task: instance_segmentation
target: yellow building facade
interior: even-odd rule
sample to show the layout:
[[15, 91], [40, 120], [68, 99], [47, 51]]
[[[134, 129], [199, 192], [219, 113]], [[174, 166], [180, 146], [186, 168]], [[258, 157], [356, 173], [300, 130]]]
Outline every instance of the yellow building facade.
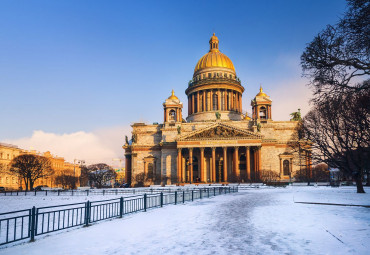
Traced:
[[126, 178], [133, 186], [143, 179], [146, 185], [163, 183], [167, 184], [182, 183], [215, 183], [260, 181], [264, 173], [268, 171], [275, 173], [279, 180], [284, 181], [290, 180], [293, 174], [302, 167], [293, 163], [298, 153], [290, 146], [297, 142], [298, 121], [276, 121], [272, 119], [272, 99], [263, 91], [262, 87], [251, 102], [252, 112], [251, 116], [243, 114], [242, 97], [245, 89], [237, 75], [232, 61], [219, 50], [219, 40], [214, 34], [209, 41], [210, 49], [198, 62], [195, 67], [192, 79], [185, 90], [188, 100], [188, 116], [184, 119], [182, 113], [183, 105], [173, 92], [163, 103], [164, 115], [163, 123], [150, 125], [143, 123], [136, 123], [132, 125], [132, 139], [124, 144], [126, 164]]
[[48, 151], [44, 153], [39, 153], [36, 151], [32, 151], [24, 150], [14, 145], [2, 143], [0, 143], [0, 187], [3, 187], [7, 190], [16, 190], [20, 188], [25, 189], [24, 181], [18, 176], [10, 175], [6, 170], [10, 167], [11, 160], [18, 156], [22, 154], [33, 154], [43, 156], [49, 159], [52, 167], [54, 171], [54, 175], [47, 177], [38, 179], [33, 186], [35, 187], [39, 185], [46, 185], [49, 187], [61, 187], [61, 185], [56, 184], [56, 177], [64, 174], [73, 175], [79, 179], [81, 172], [80, 166], [75, 164], [70, 163], [65, 161], [64, 157], [58, 157], [53, 155]]

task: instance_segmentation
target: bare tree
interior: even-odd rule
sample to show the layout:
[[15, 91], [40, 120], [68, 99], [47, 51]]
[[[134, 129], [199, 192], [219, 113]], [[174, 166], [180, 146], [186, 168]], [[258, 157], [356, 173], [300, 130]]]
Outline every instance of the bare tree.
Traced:
[[312, 177], [313, 181], [318, 182], [326, 182], [330, 181], [330, 173], [328, 169], [328, 165], [324, 163], [320, 163], [316, 165], [312, 168]]
[[78, 177], [75, 177], [73, 172], [71, 171], [64, 171], [62, 174], [55, 177], [55, 183], [58, 185], [62, 185], [63, 189], [74, 189], [77, 187]]
[[262, 177], [260, 177], [263, 182], [266, 183], [276, 182], [280, 180], [280, 174], [272, 170], [262, 170], [260, 176]]
[[114, 180], [116, 176], [116, 172], [113, 169], [113, 168], [108, 165], [103, 163], [99, 163], [99, 164], [90, 165], [87, 167], [88, 171], [89, 181], [95, 184], [97, 188], [102, 188], [105, 184], [113, 179]]
[[83, 187], [83, 186], [87, 186], [89, 181], [89, 169], [86, 167], [88, 166], [82, 165], [81, 168], [80, 182], [80, 186]]
[[323, 31], [319, 33], [307, 47], [301, 57], [301, 63], [305, 76], [311, 79], [310, 83], [314, 91], [314, 101], [319, 101], [339, 94], [347, 90], [353, 92], [370, 89], [370, 82], [369, 78], [370, 70], [370, 63], [369, 59], [370, 55], [370, 2], [367, 0], [347, 0], [348, 4], [348, 9], [342, 19], [335, 25], [328, 25]]
[[366, 166], [370, 154], [370, 90], [363, 90], [357, 93], [349, 93], [336, 98], [333, 98], [323, 101], [315, 106], [303, 119], [303, 129], [306, 138], [313, 142], [313, 157], [316, 162], [324, 162], [333, 168], [338, 168], [346, 175], [352, 176], [357, 183], [357, 193], [364, 193], [362, 182], [362, 177], [364, 170], [370, 166]]
[[24, 180], [26, 188], [26, 190], [33, 190], [33, 187], [36, 180], [53, 175], [54, 171], [51, 166], [51, 162], [46, 157], [30, 154], [25, 154], [17, 156], [10, 163], [9, 173], [18, 177], [18, 176]]

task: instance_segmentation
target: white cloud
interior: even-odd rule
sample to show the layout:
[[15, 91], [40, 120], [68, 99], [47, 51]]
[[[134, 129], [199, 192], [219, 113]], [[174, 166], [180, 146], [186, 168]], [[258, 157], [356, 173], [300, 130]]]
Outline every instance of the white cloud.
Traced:
[[26, 137], [18, 139], [4, 141], [7, 143], [13, 144], [27, 150], [34, 149], [41, 152], [49, 151], [54, 155], [64, 157], [67, 161], [71, 162], [75, 159], [85, 160], [87, 164], [103, 162], [110, 165], [119, 163], [111, 161], [114, 158], [124, 158], [124, 150], [121, 148], [124, 143], [124, 136], [130, 134], [130, 126], [124, 126], [120, 127], [113, 127], [102, 129], [92, 132], [86, 132], [82, 131], [66, 134], [58, 134], [46, 132], [40, 130], [34, 131], [31, 137]]

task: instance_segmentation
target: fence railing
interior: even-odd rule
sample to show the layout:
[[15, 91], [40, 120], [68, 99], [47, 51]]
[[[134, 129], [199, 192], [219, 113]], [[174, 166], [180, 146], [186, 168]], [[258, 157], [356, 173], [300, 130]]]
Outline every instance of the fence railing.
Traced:
[[[149, 193], [154, 194], [152, 193], [157, 193], [161, 192], [166, 193], [171, 193], [177, 191], [181, 191], [183, 190], [190, 191], [194, 189], [204, 188], [195, 186], [193, 187], [185, 187], [179, 188], [181, 187], [161, 188], [127, 188], [99, 189], [77, 190], [56, 190], [22, 191], [4, 191], [0, 192], [0, 196], [89, 196], [100, 195], [104, 196], [113, 195], [119, 196], [120, 195], [131, 195]], [[212, 187], [205, 187], [206, 188], [214, 188]], [[216, 186], [217, 188], [222, 186]]]
[[77, 203], [36, 208], [35, 206], [30, 209], [3, 213], [0, 214], [0, 245], [3, 245], [30, 238], [30, 241], [34, 241], [36, 236], [79, 226], [86, 226], [96, 222], [113, 218], [120, 218], [127, 214], [143, 211], [153, 208], [158, 208], [170, 204], [179, 204], [204, 198], [230, 193], [238, 192], [238, 187], [216, 187], [193, 189], [192, 190], [184, 189], [169, 193], [159, 192], [161, 193], [145, 193], [143, 194], [98, 201], [89, 201], [82, 203]]

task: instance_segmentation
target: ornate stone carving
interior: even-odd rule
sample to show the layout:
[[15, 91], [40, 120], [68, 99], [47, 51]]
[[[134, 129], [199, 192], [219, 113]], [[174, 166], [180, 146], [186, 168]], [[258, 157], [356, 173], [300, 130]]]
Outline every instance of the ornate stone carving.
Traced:
[[244, 133], [237, 131], [238, 130], [229, 129], [223, 126], [217, 126], [217, 127], [209, 129], [199, 133], [193, 135], [189, 137], [188, 138], [188, 139], [207, 138], [214, 138], [212, 139], [220, 138], [224, 138], [243, 137], [248, 137], [248, 135]]

